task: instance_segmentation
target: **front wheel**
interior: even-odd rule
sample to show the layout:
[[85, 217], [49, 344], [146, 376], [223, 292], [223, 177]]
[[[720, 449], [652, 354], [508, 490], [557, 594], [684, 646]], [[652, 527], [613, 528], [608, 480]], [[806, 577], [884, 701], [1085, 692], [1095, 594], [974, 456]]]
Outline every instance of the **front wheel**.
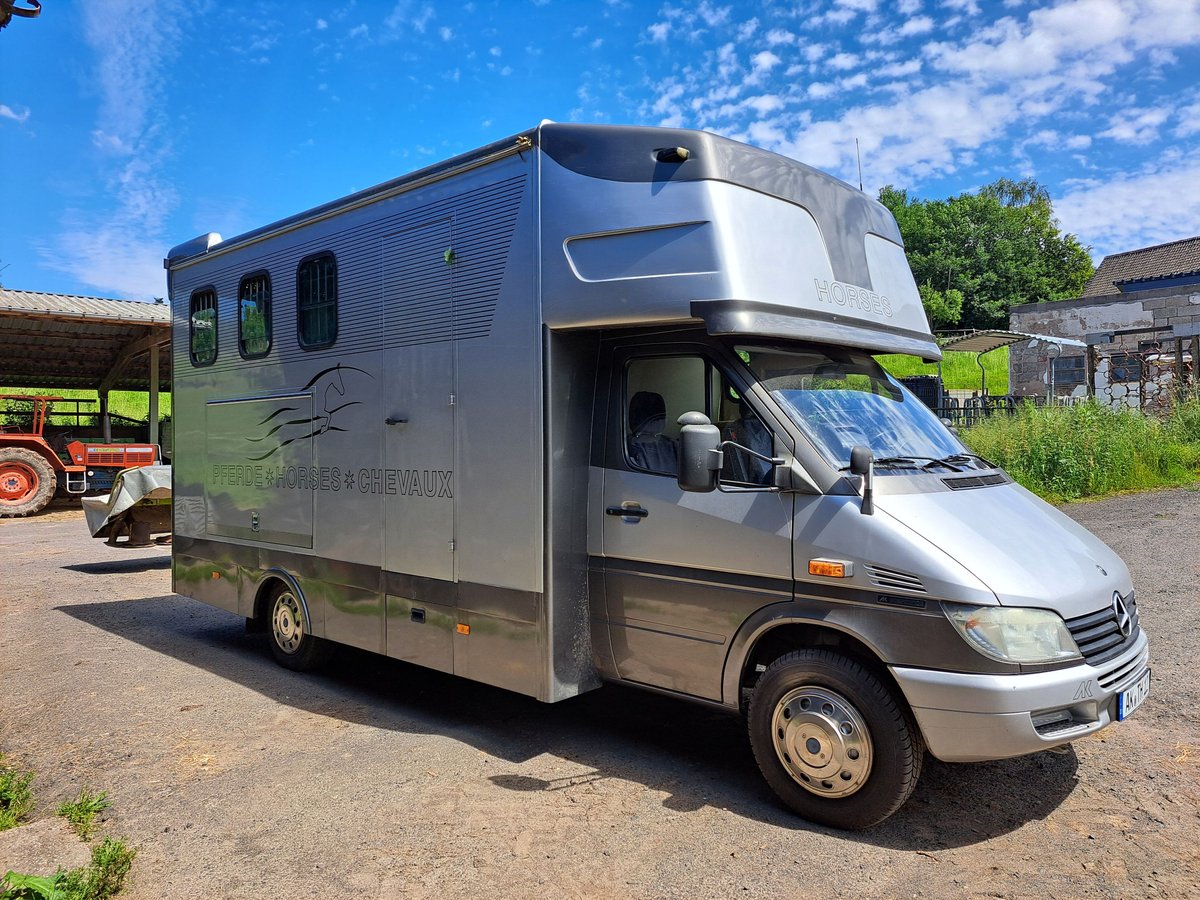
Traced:
[[29, 515], [39, 511], [49, 503], [56, 491], [56, 478], [54, 470], [47, 460], [37, 453], [21, 447], [0, 448], [0, 517]]
[[278, 663], [287, 668], [298, 671], [307, 671], [319, 668], [328, 660], [330, 653], [330, 644], [312, 634], [305, 606], [290, 586], [279, 586], [269, 604], [270, 612], [270, 640], [272, 653]]
[[790, 652], [771, 663], [753, 690], [748, 715], [749, 738], [758, 764], [769, 785], [794, 810], [805, 819], [838, 828], [856, 830], [876, 825], [900, 808], [915, 788], [923, 762], [924, 746], [903, 704], [873, 672], [846, 656], [820, 648]]

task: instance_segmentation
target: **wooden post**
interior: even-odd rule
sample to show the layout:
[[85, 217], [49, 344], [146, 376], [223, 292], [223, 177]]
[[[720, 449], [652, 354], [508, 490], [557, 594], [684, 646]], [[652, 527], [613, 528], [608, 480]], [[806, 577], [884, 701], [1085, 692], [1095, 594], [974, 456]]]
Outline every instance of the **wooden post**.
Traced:
[[1091, 398], [1095, 396], [1095, 377], [1098, 366], [1098, 348], [1094, 345], [1089, 345], [1085, 355], [1085, 375], [1087, 392], [1087, 396]]

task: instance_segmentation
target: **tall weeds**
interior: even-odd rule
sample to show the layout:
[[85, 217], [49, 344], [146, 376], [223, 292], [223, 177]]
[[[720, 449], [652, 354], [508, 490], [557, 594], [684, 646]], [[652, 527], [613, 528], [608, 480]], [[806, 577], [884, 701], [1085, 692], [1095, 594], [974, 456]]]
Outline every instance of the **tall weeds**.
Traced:
[[1200, 465], [1200, 396], [1181, 400], [1171, 414], [1162, 420], [1133, 410], [1114, 410], [1093, 402], [1073, 406], [1040, 408], [1026, 403], [1011, 417], [995, 416], [966, 431], [962, 438], [974, 451], [1004, 467], [1019, 483], [1045, 498], [1061, 501], [1135, 490], [1195, 483]]

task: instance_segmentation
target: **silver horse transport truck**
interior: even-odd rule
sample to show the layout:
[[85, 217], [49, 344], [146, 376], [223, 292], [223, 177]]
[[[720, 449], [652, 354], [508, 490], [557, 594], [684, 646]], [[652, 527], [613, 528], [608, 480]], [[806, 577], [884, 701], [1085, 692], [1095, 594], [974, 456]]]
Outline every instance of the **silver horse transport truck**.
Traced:
[[795, 161], [703, 132], [545, 123], [536, 129], [226, 241], [211, 233], [174, 248], [166, 262], [174, 321], [174, 589], [239, 615], [268, 633], [275, 658], [294, 670], [316, 666], [337, 642], [554, 702], [618, 681], [744, 714], [756, 759], [772, 789], [803, 818], [843, 828], [869, 827], [896, 811], [915, 788], [926, 750], [945, 762], [997, 759], [1059, 746], [1129, 716], [1149, 692], [1148, 650], [1126, 565], [1100, 541], [969, 450], [874, 360], [882, 352], [939, 359], [892, 215], [864, 193]]

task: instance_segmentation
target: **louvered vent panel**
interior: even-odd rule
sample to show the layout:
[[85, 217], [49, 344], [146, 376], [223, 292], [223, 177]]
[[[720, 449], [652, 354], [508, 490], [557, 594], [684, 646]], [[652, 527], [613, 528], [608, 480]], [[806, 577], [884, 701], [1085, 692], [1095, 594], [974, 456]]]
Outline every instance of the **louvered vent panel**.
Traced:
[[383, 284], [385, 345], [400, 346], [450, 341], [454, 335], [454, 316], [451, 266], [445, 261], [445, 252], [451, 249], [451, 220], [446, 219], [417, 227], [388, 237], [383, 244]]
[[948, 478], [942, 478], [943, 483], [952, 490], [961, 490], [979, 488], [994, 485], [1008, 483], [1006, 477], [998, 473], [984, 475]]
[[875, 586], [892, 590], [905, 590], [913, 592], [928, 593], [925, 587], [917, 576], [878, 566], [866, 565], [864, 567], [869, 579]]

